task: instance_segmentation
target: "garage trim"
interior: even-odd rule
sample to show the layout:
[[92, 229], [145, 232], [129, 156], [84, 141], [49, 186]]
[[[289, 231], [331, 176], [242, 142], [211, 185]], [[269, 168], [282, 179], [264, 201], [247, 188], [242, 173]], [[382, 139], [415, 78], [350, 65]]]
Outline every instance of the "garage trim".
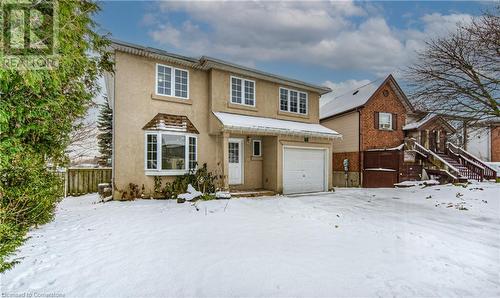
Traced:
[[282, 148], [282, 152], [281, 161], [282, 165], [281, 182], [282, 191], [284, 194], [284, 185], [285, 167], [285, 163], [284, 159], [285, 153], [285, 149], [289, 148], [294, 149], [303, 149], [320, 150], [324, 151], [324, 187], [323, 191], [328, 191], [329, 171], [329, 158], [330, 154], [329, 152], [329, 148], [319, 147], [300, 146], [294, 145], [283, 145]]

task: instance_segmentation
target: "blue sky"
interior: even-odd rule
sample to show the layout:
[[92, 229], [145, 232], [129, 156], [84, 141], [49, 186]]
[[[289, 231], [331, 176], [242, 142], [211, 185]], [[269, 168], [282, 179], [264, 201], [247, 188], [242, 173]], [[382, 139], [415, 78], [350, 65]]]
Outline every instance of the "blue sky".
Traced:
[[100, 1], [102, 11], [94, 18], [100, 25], [99, 33], [111, 33], [113, 38], [163, 49], [176, 53], [195, 57], [207, 55], [257, 68], [261, 70], [331, 87], [339, 94], [390, 73], [400, 78], [400, 71], [415, 60], [415, 51], [423, 48], [426, 39], [440, 36], [453, 29], [457, 22], [467, 22], [495, 3], [491, 2], [440, 1], [336, 2], [170, 2], [145, 1]]

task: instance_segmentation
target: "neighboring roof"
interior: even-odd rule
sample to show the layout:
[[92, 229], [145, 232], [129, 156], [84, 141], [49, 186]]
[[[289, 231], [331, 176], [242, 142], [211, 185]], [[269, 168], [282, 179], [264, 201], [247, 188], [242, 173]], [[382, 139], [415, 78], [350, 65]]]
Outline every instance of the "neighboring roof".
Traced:
[[390, 73], [379, 85], [380, 79], [376, 80], [364, 85], [336, 97], [331, 101], [320, 107], [320, 120], [361, 108], [368, 102], [379, 89], [387, 83], [389, 83], [396, 93], [398, 97], [409, 112], [413, 112], [413, 107], [408, 99], [397, 83], [393, 76]]
[[200, 134], [196, 128], [189, 119], [185, 116], [158, 113], [158, 114], [143, 127], [143, 130], [155, 130], [170, 131], [191, 133]]
[[321, 125], [294, 121], [282, 120], [277, 119], [251, 116], [242, 115], [220, 112], [212, 112], [222, 124], [225, 130], [264, 133], [268, 133], [284, 135], [290, 135], [307, 136], [329, 138], [334, 138], [341, 137], [341, 135], [335, 131]]
[[404, 125], [402, 129], [405, 130], [411, 130], [420, 128], [422, 126], [427, 123], [435, 117], [437, 117], [437, 115], [432, 113], [429, 113], [419, 120], [415, 122], [414, 122]]
[[376, 83], [381, 80], [376, 80], [346, 93], [338, 96], [320, 108], [320, 118], [324, 118], [351, 110], [364, 105], [375, 92], [378, 88], [380, 86]]
[[428, 123], [438, 120], [442, 122], [450, 131], [455, 132], [456, 130], [452, 125], [447, 122], [444, 118], [437, 114], [432, 113], [428, 113], [418, 121], [414, 122], [404, 125], [402, 129], [405, 130], [410, 130], [419, 129]]
[[330, 88], [309, 83], [265, 72], [211, 57], [205, 56], [198, 58], [189, 57], [171, 53], [157, 48], [148, 47], [113, 39], [111, 46], [112, 49], [133, 54], [177, 63], [199, 69], [207, 70], [213, 68], [226, 70], [283, 84], [311, 91], [317, 92], [322, 95], [332, 91]]

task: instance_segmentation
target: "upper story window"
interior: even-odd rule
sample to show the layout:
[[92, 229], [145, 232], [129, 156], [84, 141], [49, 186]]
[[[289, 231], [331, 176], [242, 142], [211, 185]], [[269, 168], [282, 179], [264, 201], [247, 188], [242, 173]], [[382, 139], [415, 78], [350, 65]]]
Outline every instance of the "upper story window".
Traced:
[[231, 103], [239, 104], [251, 106], [255, 106], [255, 81], [240, 78], [231, 76], [230, 93]]
[[156, 94], [166, 96], [171, 96], [188, 99], [189, 95], [189, 73], [187, 70], [176, 68], [169, 66], [158, 64], [156, 66]]
[[392, 117], [393, 117], [391, 113], [379, 112], [378, 115], [378, 128], [384, 130], [388, 130], [392, 129]]
[[308, 99], [308, 95], [307, 93], [289, 89], [285, 88], [280, 88], [279, 97], [280, 103], [279, 101], [280, 111], [296, 113], [301, 114], [307, 114]]

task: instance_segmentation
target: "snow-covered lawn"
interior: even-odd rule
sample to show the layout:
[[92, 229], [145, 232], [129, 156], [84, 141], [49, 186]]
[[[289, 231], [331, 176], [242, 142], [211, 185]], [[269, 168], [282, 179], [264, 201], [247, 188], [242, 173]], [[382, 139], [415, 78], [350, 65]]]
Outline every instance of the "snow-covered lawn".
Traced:
[[[64, 294], [68, 297], [79, 296], [173, 296], [177, 297], [282, 296], [500, 296], [500, 184], [480, 183], [466, 187], [448, 186], [417, 187], [401, 189], [339, 189], [334, 193], [296, 197], [277, 197], [197, 202], [198, 210], [190, 204], [178, 204], [173, 201], [138, 200], [131, 202], [114, 202], [94, 204], [96, 195], [65, 199], [58, 208], [55, 221], [31, 232], [30, 237], [17, 255], [24, 258], [14, 269], [1, 276], [1, 292], [8, 294], [28, 292], [35, 293]], [[469, 210], [459, 210], [461, 205]]]

